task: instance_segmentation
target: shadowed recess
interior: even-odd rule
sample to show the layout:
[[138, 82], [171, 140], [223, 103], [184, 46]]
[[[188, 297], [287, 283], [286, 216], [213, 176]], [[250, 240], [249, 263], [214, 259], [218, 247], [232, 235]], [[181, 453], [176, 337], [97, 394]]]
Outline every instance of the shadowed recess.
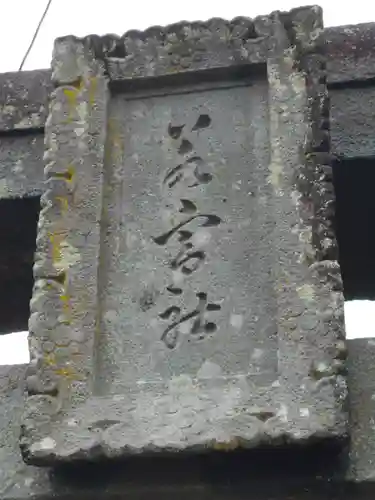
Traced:
[[313, 443], [302, 447], [281, 445], [275, 448], [263, 447], [256, 450], [236, 450], [216, 452], [200, 455], [178, 454], [166, 455], [157, 459], [145, 456], [122, 460], [110, 460], [87, 464], [83, 463], [58, 467], [54, 470], [52, 480], [56, 488], [67, 482], [79, 491], [106, 492], [110, 483], [115, 491], [116, 487], [130, 494], [146, 484], [146, 490], [140, 490], [140, 499], [147, 489], [156, 493], [173, 491], [179, 498], [186, 488], [193, 486], [196, 494], [203, 488], [208, 488], [207, 493], [211, 492], [212, 498], [216, 498], [220, 488], [228, 488], [231, 493], [227, 498], [252, 498], [255, 492], [255, 499], [261, 491], [268, 490], [268, 495], [259, 497], [269, 499], [278, 497], [280, 487], [292, 484], [305, 486], [318, 478], [330, 481], [339, 474], [342, 461], [340, 447], [331, 442], [329, 443]]
[[336, 197], [336, 227], [339, 249], [341, 270], [343, 279], [345, 300], [375, 300], [375, 232], [374, 228], [375, 212], [375, 158], [354, 158], [334, 161], [333, 172]]
[[0, 206], [0, 299], [1, 306], [0, 323], [0, 334], [28, 330], [29, 302], [32, 294], [33, 280], [33, 265], [36, 240], [37, 225], [40, 207], [40, 197], [28, 197], [15, 199], [0, 199]]

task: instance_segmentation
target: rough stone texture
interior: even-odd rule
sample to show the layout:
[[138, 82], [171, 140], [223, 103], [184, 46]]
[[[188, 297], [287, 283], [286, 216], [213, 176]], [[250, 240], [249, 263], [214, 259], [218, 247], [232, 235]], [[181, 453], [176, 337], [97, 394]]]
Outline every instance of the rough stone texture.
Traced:
[[30, 129], [42, 129], [48, 114], [48, 96], [52, 89], [52, 84], [50, 78], [50, 73], [44, 70], [36, 71], [0, 74], [0, 133], [17, 130], [22, 131]]
[[335, 155], [341, 158], [350, 158], [364, 156], [370, 157], [374, 155], [373, 127], [375, 80], [375, 64], [373, 48], [375, 37], [375, 23], [349, 26], [324, 30], [327, 42], [329, 79], [331, 98], [331, 117], [332, 151]]
[[[56, 41], [52, 77], [57, 87], [51, 95], [50, 113], [46, 123], [46, 189], [43, 195], [34, 274], [36, 279], [29, 322], [31, 361], [27, 382], [28, 397], [22, 427], [21, 449], [27, 463], [43, 465], [140, 453], [224, 449], [323, 438], [343, 438], [346, 432], [345, 381], [341, 373], [344, 359], [342, 293], [335, 239], [331, 225], [333, 198], [329, 151], [328, 106], [324, 67], [324, 48], [320, 10], [315, 6], [255, 19], [217, 20], [191, 25], [184, 23], [139, 34], [129, 33], [120, 39], [91, 37], [81, 40], [69, 37]], [[173, 323], [159, 339], [148, 337], [140, 316], [153, 300], [143, 274], [139, 288], [133, 289], [135, 262], [125, 260], [132, 247], [131, 214], [122, 215], [119, 209], [138, 210], [139, 218], [133, 221], [135, 235], [151, 240], [144, 204], [138, 181], [155, 197], [155, 209], [165, 203], [169, 195], [160, 197], [155, 177], [158, 154], [149, 156], [147, 141], [159, 136], [167, 169], [176, 166], [178, 171], [164, 172], [170, 190], [179, 180], [177, 157], [185, 155], [187, 179], [199, 181], [202, 193], [195, 199], [181, 198], [181, 212], [172, 213], [164, 223], [174, 222], [184, 243], [203, 241], [220, 229], [217, 248], [223, 255], [223, 270], [212, 275], [201, 274], [200, 286], [217, 283], [217, 297], [211, 302], [207, 290], [197, 290], [198, 306], [191, 317], [197, 319], [189, 327], [190, 333], [218, 334], [203, 352], [212, 359], [203, 361], [198, 347], [185, 348], [189, 361], [163, 347], [163, 338], [174, 341]], [[246, 285], [260, 316], [261, 332], [243, 316], [244, 271], [225, 271], [231, 229], [235, 240], [244, 242], [258, 257], [263, 270], [249, 260], [259, 285]], [[260, 166], [247, 178], [256, 185], [238, 189], [237, 199], [232, 193], [233, 185], [225, 190], [202, 165], [209, 152], [217, 163], [222, 141], [233, 179], [222, 165], [223, 174], [234, 184], [244, 172], [244, 157], [252, 166], [252, 154]], [[249, 375], [245, 351], [240, 365], [223, 328], [230, 323], [232, 337], [243, 341], [245, 332], [256, 331], [251, 353], [258, 356], [260, 339], [267, 353], [260, 377]], [[130, 149], [129, 168], [135, 169], [137, 148], [144, 162], [122, 202], [121, 177], [116, 176], [124, 143], [122, 127], [130, 126], [141, 140]], [[258, 242], [246, 242], [245, 232], [238, 227], [241, 211], [250, 212], [255, 203], [266, 203], [256, 227]], [[160, 95], [155, 99], [165, 117], [150, 122], [142, 119], [143, 111], [135, 91], [147, 88]], [[268, 99], [269, 130], [247, 129], [253, 152], [241, 150], [246, 141], [236, 138], [249, 122], [248, 109], [263, 122]], [[207, 106], [208, 112], [188, 112], [183, 131], [177, 111], [178, 93], [201, 91], [200, 97], [180, 97], [188, 108]], [[220, 113], [220, 103], [237, 111], [227, 145], [218, 124], [226, 119]], [[185, 227], [200, 203], [208, 213], [198, 239], [187, 231], [199, 230]], [[161, 314], [165, 320], [190, 305], [190, 298]], [[157, 280], [165, 281], [167, 274], [155, 268], [152, 254], [144, 255]], [[233, 306], [223, 292], [224, 280], [234, 280]], [[110, 110], [117, 107], [133, 114], [130, 122], [119, 120]], [[258, 63], [267, 61], [267, 78], [257, 84]], [[194, 272], [194, 263], [178, 257], [177, 268]], [[268, 325], [259, 306], [262, 300], [276, 322]], [[191, 160], [192, 140], [200, 131], [196, 158]], [[225, 196], [233, 198], [233, 213], [221, 207]], [[244, 76], [251, 78], [248, 103], [244, 99]], [[212, 101], [196, 86], [211, 83]], [[120, 324], [118, 313], [129, 318], [137, 306], [137, 319]], [[118, 309], [106, 304], [118, 291]], [[219, 313], [218, 298], [221, 302], [218, 325], [206, 313]], [[168, 140], [164, 128], [170, 118], [174, 118]], [[119, 225], [113, 233], [107, 221], [115, 219]], [[111, 280], [108, 298], [102, 292], [107, 280]], [[129, 98], [113, 96], [126, 90], [133, 92]], [[123, 361], [111, 355], [114, 350], [125, 353]], [[190, 88], [170, 90], [182, 81]], [[165, 359], [158, 367], [153, 360], [160, 355]], [[119, 277], [125, 270], [129, 278], [128, 284]], [[116, 382], [113, 389], [107, 385], [112, 376]], [[220, 356], [222, 360], [221, 373], [217, 368]], [[131, 341], [139, 335], [145, 342]], [[159, 336], [157, 324], [151, 333]], [[137, 296], [138, 306], [129, 304]], [[167, 371], [167, 355], [172, 360]], [[244, 329], [234, 336], [235, 328]], [[161, 227], [155, 218], [155, 230]], [[114, 338], [106, 342], [110, 331]]]
[[227, 82], [228, 88], [208, 87], [186, 93], [181, 88], [167, 98], [153, 94], [139, 98], [130, 93], [113, 95], [109, 110], [110, 136], [119, 146], [106, 166], [104, 232], [106, 237], [102, 252], [101, 304], [104, 312], [101, 322], [99, 373], [105, 376], [96, 384], [99, 394], [131, 393], [138, 380], [158, 381], [158, 385], [171, 377], [198, 377], [203, 385], [205, 379], [228, 377], [223, 389], [234, 399], [233, 378], [242, 377], [256, 386], [274, 381], [277, 376], [277, 307], [272, 299], [274, 282], [269, 272], [276, 258], [272, 250], [275, 219], [273, 211], [273, 188], [269, 181], [268, 93], [266, 75], [236, 87]]
[[33, 257], [35, 249], [35, 239], [39, 208], [39, 197], [43, 190], [43, 130], [47, 112], [48, 94], [52, 87], [49, 73], [44, 70], [22, 73], [8, 73], [0, 75], [0, 228], [1, 239], [0, 260], [0, 299], [2, 306], [0, 322], [0, 334], [27, 329], [29, 313], [29, 302], [31, 297], [33, 278], [32, 273]]
[[[122, 498], [125, 490], [128, 498], [152, 497], [185, 496], [187, 499], [199, 495], [227, 495], [247, 498], [249, 491], [256, 491], [258, 497], [265, 498], [287, 499], [292, 495], [298, 495], [302, 484], [306, 487], [305, 498], [334, 498], [334, 491], [330, 485], [337, 463], [337, 453], [333, 450], [311, 450], [274, 451], [266, 450], [256, 454], [216, 456], [203, 458], [193, 457], [184, 460], [168, 459], [134, 460], [126, 462], [103, 464], [93, 467], [83, 467], [76, 464], [72, 470], [53, 471], [26, 465], [23, 461], [18, 449], [19, 429], [24, 399], [24, 378], [27, 366], [0, 366], [0, 405], [1, 409], [0, 428], [0, 500], [41, 499], [45, 500], [51, 498], [82, 500], [117, 498]], [[270, 480], [271, 474], [274, 480]]]
[[[184, 495], [188, 498], [200, 496], [227, 497], [248, 498], [249, 492], [257, 498], [271, 499], [330, 500], [355, 498], [374, 499], [372, 432], [373, 421], [372, 392], [373, 348], [371, 340], [358, 341], [349, 341], [348, 378], [350, 399], [352, 436], [348, 476], [350, 480], [370, 482], [366, 488], [331, 480], [341, 468], [331, 454], [319, 449], [315, 459], [318, 467], [314, 466], [307, 448], [303, 448], [300, 455], [294, 449], [290, 455], [278, 454], [277, 450], [267, 450], [263, 454], [257, 450], [253, 458], [247, 454], [232, 462], [232, 454], [215, 458], [212, 462], [208, 459], [176, 460], [153, 459], [147, 462], [129, 461], [124, 464], [83, 468], [74, 465], [73, 470], [50, 475], [46, 470], [24, 465], [18, 451], [18, 441], [21, 412], [23, 403], [22, 384], [17, 380], [24, 375], [25, 367], [2, 367], [0, 377], [0, 404], [2, 417], [0, 421], [0, 499], [39, 498], [89, 499], [115, 497], [122, 498], [124, 494], [138, 499], [149, 494], [153, 499], [158, 495], [164, 499], [169, 495], [174, 497]], [[338, 86], [331, 89], [331, 97], [338, 91], [339, 99], [335, 102], [346, 102], [341, 93], [340, 81], [348, 87], [358, 74], [361, 79], [371, 78], [371, 63], [356, 66], [353, 62], [358, 45], [347, 43], [345, 54], [354, 54], [349, 67], [346, 63], [347, 58], [342, 57], [342, 52], [328, 48], [336, 59], [328, 67], [337, 68]], [[347, 27], [325, 30], [329, 41], [337, 32], [344, 38]], [[370, 33], [372, 25], [354, 27], [360, 39], [367, 40], [358, 32]], [[335, 127], [340, 126], [342, 131], [351, 129], [334, 119], [333, 128], [334, 142], [340, 137], [335, 133]], [[349, 155], [357, 147], [355, 142], [343, 141]], [[334, 101], [333, 106], [333, 118], [336, 112], [345, 120], [345, 115]], [[28, 80], [22, 84], [28, 86], [33, 72], [17, 75]], [[29, 179], [18, 193], [27, 193]], [[349, 88], [349, 95], [354, 97], [353, 89]], [[39, 192], [38, 187], [32, 187], [32, 192]], [[359, 153], [365, 143], [361, 139]], [[349, 114], [349, 119], [355, 121], [354, 115]], [[41, 149], [41, 139], [36, 147]], [[190, 477], [183, 479], [185, 472]], [[264, 463], [261, 456], [268, 458]], [[319, 481], [322, 476], [328, 480]]]
[[[18, 449], [19, 428], [24, 400], [23, 383], [26, 366], [0, 366], [0, 405], [1, 409], [0, 428], [0, 500], [39, 499], [89, 500], [115, 498], [123, 498], [124, 490], [128, 499], [182, 497], [188, 499], [192, 497], [243, 499], [248, 498], [250, 492], [256, 498], [268, 500], [315, 500], [372, 499], [374, 495], [373, 470], [372, 409], [374, 352], [371, 340], [348, 341], [348, 379], [350, 395], [352, 438], [347, 474], [345, 482], [345, 463], [335, 449], [319, 446], [290, 449], [268, 449], [226, 454], [216, 454], [205, 456], [140, 459], [135, 458], [122, 462], [84, 466], [76, 464], [71, 468], [53, 471], [24, 464]], [[354, 484], [348, 481], [368, 482], [366, 487]]]
[[327, 67], [329, 74], [329, 84], [338, 86], [349, 82], [373, 79], [375, 75], [374, 55], [373, 50], [375, 38], [375, 23], [370, 23], [366, 24], [352, 25], [325, 29], [325, 35], [327, 42]]
[[327, 47], [327, 68], [331, 102], [331, 125], [332, 153], [341, 158], [351, 158], [363, 156], [374, 156], [374, 142], [373, 138], [374, 120], [375, 64], [374, 54], [375, 28], [375, 23], [352, 25], [324, 29]]
[[0, 366], [0, 405], [1, 409], [0, 428], [0, 500], [6, 499], [31, 498], [35, 495], [47, 493], [51, 489], [48, 485], [47, 471], [30, 466], [25, 466], [18, 448], [19, 432], [24, 401], [24, 379], [26, 370], [26, 366], [20, 365], [18, 366]]
[[[53, 89], [50, 69], [16, 73], [0, 74], [0, 196], [20, 196], [38, 194], [42, 191], [43, 175], [43, 168], [41, 160], [43, 153], [43, 130], [48, 111], [48, 95]], [[372, 92], [371, 88], [348, 88], [350, 85], [370, 80], [375, 76], [375, 66], [372, 61], [371, 42], [374, 38], [374, 23], [325, 29], [327, 54], [328, 82], [331, 88], [331, 123], [332, 147], [335, 154], [346, 154], [355, 155], [358, 148], [363, 155], [370, 151], [373, 142], [372, 135], [371, 114]], [[127, 50], [131, 52], [135, 50], [137, 32], [132, 31], [112, 43], [112, 52], [111, 67], [122, 64], [123, 59], [117, 60], [114, 54]], [[236, 29], [239, 34], [247, 30], [255, 36], [254, 25], [247, 19], [239, 19], [236, 24]], [[238, 52], [243, 53], [254, 45], [263, 47], [264, 42], [254, 37]], [[149, 30], [150, 34], [154, 33], [154, 38], [150, 37], [146, 43], [155, 45], [158, 38], [162, 36], [163, 28]], [[188, 55], [182, 53], [179, 57], [173, 53], [173, 60], [181, 65]], [[265, 62], [266, 50], [262, 49], [258, 51], [259, 62]], [[223, 20], [220, 26], [228, 31], [228, 25]], [[204, 23], [198, 23], [200, 34], [204, 29]], [[139, 67], [149, 71], [150, 64]], [[26, 137], [14, 132], [26, 132]], [[185, 73], [184, 80], [189, 77]], [[199, 54], [194, 57], [199, 60]]]
[[52, 86], [49, 73], [43, 70], [23, 73], [8, 73], [0, 75], [0, 228], [1, 239], [0, 260], [0, 299], [2, 306], [0, 322], [0, 334], [27, 329], [29, 313], [29, 303], [31, 296], [33, 279], [32, 268], [39, 208], [39, 198], [43, 190], [43, 130], [47, 112], [47, 98]]
[[336, 159], [333, 167], [336, 196], [336, 222], [337, 234], [340, 250], [340, 263], [346, 299], [375, 299], [375, 277], [373, 258], [375, 250], [375, 240], [372, 229], [374, 208], [373, 185], [375, 180], [374, 173], [374, 155], [375, 151], [373, 138], [374, 120], [374, 111], [373, 107], [375, 86], [374, 74], [375, 66], [373, 43], [375, 36], [375, 23], [355, 26], [347, 26], [326, 30], [331, 104], [331, 125], [332, 151]]
[[250, 62], [255, 64], [264, 62], [268, 59], [269, 43], [269, 29], [270, 21], [263, 16], [253, 20], [243, 17], [239, 17], [230, 22], [216, 18], [210, 20], [206, 22], [184, 23], [176, 23], [165, 28], [158, 26], [152, 27], [144, 32], [134, 31], [127, 32], [121, 37], [89, 38], [98, 57], [105, 55], [106, 61], [106, 70], [112, 80], [121, 81], [152, 78], [166, 75], [177, 74], [183, 75], [185, 82], [191, 72], [216, 68], [237, 67]]
[[374, 456], [375, 452], [374, 422], [375, 406], [375, 339], [358, 339], [349, 342], [348, 371], [348, 375], [350, 391], [350, 433], [351, 437], [350, 444], [348, 462], [348, 471], [347, 478], [359, 482], [375, 480]]
[[43, 130], [48, 111], [48, 96], [52, 89], [52, 85], [49, 70], [34, 71], [17, 73], [8, 73], [0, 74], [0, 199], [39, 195], [42, 191], [43, 175]]
[[0, 199], [30, 196], [41, 196], [43, 189], [43, 151], [44, 147], [43, 132], [31, 132], [25, 135], [16, 135], [9, 133], [0, 137]]
[[331, 123], [332, 153], [341, 158], [366, 157], [374, 156], [375, 150], [375, 140], [373, 131], [374, 127], [375, 103], [375, 81], [373, 86], [367, 86], [363, 88], [341, 88], [331, 92], [331, 115], [332, 119]]

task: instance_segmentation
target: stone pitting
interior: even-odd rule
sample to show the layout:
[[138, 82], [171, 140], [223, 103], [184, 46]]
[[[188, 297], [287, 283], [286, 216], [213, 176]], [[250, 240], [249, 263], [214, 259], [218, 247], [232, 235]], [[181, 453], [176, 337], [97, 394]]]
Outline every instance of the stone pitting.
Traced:
[[0, 75], [0, 134], [9, 133], [12, 131], [42, 131], [46, 119], [48, 114], [48, 96], [52, 89], [49, 71], [41, 70], [14, 73], [5, 73]]
[[220, 31], [225, 30], [227, 36], [226, 41], [229, 43], [234, 40], [247, 40], [260, 38], [262, 36], [257, 33], [255, 20], [248, 17], [238, 16], [229, 21], [223, 18], [212, 18], [206, 21], [183, 21], [164, 26], [156, 25], [143, 30], [129, 30], [121, 36], [114, 34], [108, 34], [100, 36], [92, 34], [81, 37], [70, 35], [57, 39], [63, 42], [67, 40], [86, 44], [94, 49], [95, 56], [99, 58], [108, 57], [122, 58], [133, 55], [127, 49], [127, 42], [130, 41], [147, 43], [152, 42], [161, 45], [174, 42], [186, 42], [190, 37], [198, 38], [205, 33], [211, 36], [217, 34], [220, 36]]
[[[323, 28], [314, 26], [314, 16], [321, 8], [314, 6], [293, 9], [289, 12], [276, 11], [267, 16], [258, 16], [253, 19], [246, 17], [237, 17], [230, 21], [220, 18], [213, 18], [205, 22], [179, 22], [164, 27], [154, 26], [145, 30], [131, 30], [120, 36], [110, 34], [102, 36], [90, 35], [79, 38], [71, 35], [59, 38], [57, 43], [66, 44], [80, 43], [96, 59], [102, 61], [104, 72], [112, 80], [130, 80], [138, 78], [149, 78], [179, 73], [200, 71], [209, 68], [223, 68], [241, 66], [251, 63], [258, 64], [265, 63], [274, 42], [273, 25], [280, 23], [285, 37], [295, 48], [295, 64], [300, 64], [300, 50], [306, 54], [310, 50], [317, 50], [316, 38]], [[310, 41], [302, 32], [311, 28], [314, 32]], [[298, 26], [303, 26], [302, 31]]]
[[[145, 31], [143, 42], [121, 52], [112, 38], [63, 38], [56, 42], [52, 77], [58, 87], [51, 95], [50, 113], [46, 123], [45, 186], [37, 242], [38, 246], [34, 272], [36, 282], [31, 306], [30, 329], [31, 364], [27, 381], [28, 398], [22, 427], [21, 448], [25, 462], [45, 466], [81, 459], [94, 459], [140, 453], [192, 452], [215, 448], [252, 447], [261, 444], [345, 437], [346, 416], [344, 411], [345, 383], [342, 372], [345, 349], [343, 345], [342, 287], [338, 274], [336, 241], [332, 229], [332, 180], [330, 168], [328, 112], [320, 9], [310, 8], [258, 18], [255, 31], [248, 25], [244, 31], [251, 41], [266, 40], [261, 52], [256, 49], [243, 51], [243, 38], [237, 32], [235, 48], [214, 26], [226, 29], [236, 25], [215, 20], [198, 25], [207, 30], [203, 52], [208, 58], [194, 58], [196, 51], [183, 50], [185, 41], [172, 44], [177, 25], [165, 29], [169, 46], [152, 35], [156, 29]], [[101, 333], [97, 315], [102, 313], [99, 292], [101, 244], [106, 240], [101, 221], [106, 215], [103, 199], [108, 93], [108, 80], [149, 76], [156, 77], [176, 72], [226, 68], [239, 63], [244, 64], [267, 62], [269, 95], [271, 159], [269, 181], [274, 191], [275, 214], [285, 214], [275, 231], [275, 250], [278, 259], [274, 269], [277, 307], [279, 378], [260, 390], [249, 386], [245, 391], [225, 377], [217, 389], [195, 382], [190, 375], [183, 379], [185, 387], [163, 384], [157, 394], [145, 387], [140, 393], [138, 385], [133, 394], [96, 397], [93, 393], [97, 339]], [[125, 66], [110, 67], [110, 55], [125, 59]], [[144, 419], [150, 405], [155, 408], [156, 416]], [[178, 24], [181, 33], [193, 30], [192, 25]], [[121, 38], [125, 45], [134, 39], [128, 34]], [[293, 246], [287, 237], [293, 230], [296, 237]], [[92, 414], [98, 415], [98, 421], [92, 421]]]

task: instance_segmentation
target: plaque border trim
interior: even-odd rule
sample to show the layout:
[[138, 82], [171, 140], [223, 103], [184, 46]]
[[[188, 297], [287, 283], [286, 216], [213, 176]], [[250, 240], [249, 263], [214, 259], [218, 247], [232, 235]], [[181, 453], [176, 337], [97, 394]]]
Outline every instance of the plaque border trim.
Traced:
[[[45, 132], [45, 190], [42, 197], [34, 272], [35, 281], [29, 326], [30, 363], [26, 383], [27, 396], [20, 440], [22, 456], [29, 465], [48, 466], [67, 462], [133, 454], [140, 450], [126, 444], [115, 449], [64, 420], [66, 408], [91, 398], [95, 368], [98, 327], [98, 275], [100, 256], [100, 221], [102, 210], [103, 173], [106, 148], [107, 108], [111, 85], [126, 85], [134, 88], [180, 78], [187, 81], [196, 75], [266, 64], [269, 89], [270, 148], [271, 156], [269, 180], [275, 191], [275, 210], [285, 213], [285, 223], [275, 230], [278, 261], [275, 265], [275, 290], [278, 307], [278, 351], [279, 381], [268, 391], [274, 417], [266, 420], [264, 408], [258, 408], [252, 439], [213, 437], [185, 450], [223, 449], [331, 438], [342, 440], [346, 435], [346, 385], [344, 373], [345, 355], [342, 284], [337, 257], [337, 245], [333, 228], [334, 204], [329, 135], [329, 104], [326, 84], [325, 55], [321, 8], [307, 7], [251, 19], [237, 18], [230, 22], [215, 18], [205, 23], [180, 23], [163, 28], [155, 26], [144, 32], [129, 32], [121, 37], [110, 36], [66, 37], [55, 40], [51, 77], [56, 89], [51, 94]], [[172, 447], [158, 446], [151, 442], [143, 448], [148, 452], [177, 451]], [[295, 233], [296, 249], [283, 237], [287, 230]], [[56, 443], [54, 429], [62, 426], [63, 443]], [[84, 249], [85, 257], [81, 259], [80, 248]]]

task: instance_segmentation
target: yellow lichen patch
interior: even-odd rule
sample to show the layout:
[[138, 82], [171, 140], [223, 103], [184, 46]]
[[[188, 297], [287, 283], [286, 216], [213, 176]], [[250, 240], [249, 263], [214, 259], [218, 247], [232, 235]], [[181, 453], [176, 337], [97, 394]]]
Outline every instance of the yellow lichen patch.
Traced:
[[44, 361], [46, 365], [51, 366], [55, 366], [56, 364], [56, 359], [54, 353], [49, 353], [44, 356]]
[[49, 353], [44, 355], [44, 361], [47, 366], [52, 367], [55, 374], [69, 380], [78, 380], [83, 379], [77, 373], [72, 366], [67, 365], [59, 367], [57, 367], [58, 364], [55, 353]]
[[72, 165], [68, 165], [67, 170], [64, 172], [55, 173], [54, 172], [53, 177], [57, 179], [62, 179], [66, 181], [69, 184], [73, 182], [76, 171], [75, 167]]
[[67, 170], [66, 180], [70, 183], [73, 182], [76, 171], [75, 167], [72, 165], [68, 165]]
[[50, 279], [47, 281], [46, 281], [45, 285], [44, 285], [46, 289], [47, 290], [51, 291], [55, 290], [56, 286], [55, 282]]
[[56, 201], [59, 202], [59, 203], [61, 207], [61, 211], [64, 213], [66, 213], [68, 210], [69, 206], [68, 201], [66, 197], [62, 197], [58, 196], [57, 198], [56, 196]]
[[68, 366], [66, 366], [64, 367], [58, 368], [55, 370], [55, 374], [59, 376], [63, 377], [69, 380], [79, 380], [80, 378], [72, 367]]
[[66, 256], [64, 250], [66, 247], [66, 243], [64, 240], [64, 234], [58, 233], [50, 234], [50, 239], [52, 247], [52, 258], [53, 264], [55, 268], [61, 271], [61, 281], [62, 289], [59, 295], [61, 301], [63, 313], [63, 317], [62, 322], [66, 324], [70, 324], [71, 322], [72, 311], [71, 304], [71, 298], [68, 292], [68, 276], [66, 272], [66, 268], [70, 266], [63, 265], [66, 264]]
[[48, 234], [49, 236], [52, 248], [51, 250], [52, 256], [52, 261], [54, 266], [57, 270], [65, 272], [68, 268], [73, 266], [80, 261], [80, 253], [71, 245], [65, 240], [66, 232], [56, 232]]
[[63, 88], [63, 92], [66, 97], [67, 98], [69, 111], [68, 120], [72, 119], [75, 110], [77, 105], [77, 99], [79, 94], [83, 87], [83, 83], [81, 79], [76, 85], [72, 85], [68, 87]]
[[49, 237], [51, 244], [52, 261], [54, 266], [56, 267], [56, 265], [60, 263], [62, 259], [62, 255], [61, 244], [63, 240], [65, 235], [62, 233], [53, 232], [55, 233], [49, 233]]
[[77, 100], [77, 96], [79, 92], [80, 91], [76, 88], [74, 87], [70, 87], [68, 88], [64, 88], [63, 91], [68, 101], [69, 107], [75, 107]]

